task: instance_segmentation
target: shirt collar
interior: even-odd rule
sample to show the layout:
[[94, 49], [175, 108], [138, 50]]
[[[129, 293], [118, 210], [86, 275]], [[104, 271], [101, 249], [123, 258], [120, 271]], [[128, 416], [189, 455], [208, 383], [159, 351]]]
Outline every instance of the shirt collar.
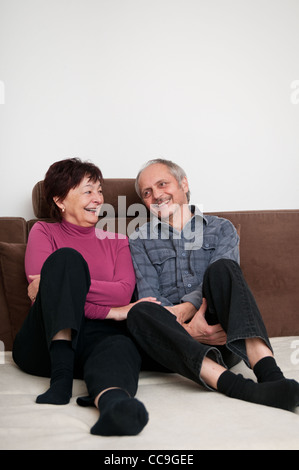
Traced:
[[[190, 205], [189, 208], [192, 214], [191, 220], [190, 218], [185, 225], [182, 230], [186, 235], [191, 233], [190, 232], [192, 231], [192, 227], [194, 223], [194, 222], [191, 221], [197, 221], [201, 223], [203, 222], [206, 224], [208, 223], [207, 219], [197, 206], [193, 205]], [[153, 231], [157, 234], [158, 234], [159, 230], [167, 229], [167, 233], [170, 229], [170, 225], [165, 222], [161, 221], [159, 218], [152, 214], [151, 215], [151, 226]], [[172, 232], [180, 233], [179, 232], [171, 227]]]

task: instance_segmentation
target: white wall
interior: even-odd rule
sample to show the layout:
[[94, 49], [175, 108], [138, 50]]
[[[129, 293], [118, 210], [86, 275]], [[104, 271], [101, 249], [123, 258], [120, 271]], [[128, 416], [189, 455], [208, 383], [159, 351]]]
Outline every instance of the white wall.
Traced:
[[205, 211], [299, 208], [298, 180], [299, 170], [299, 53], [299, 0], [0, 0], [0, 81], [3, 100], [0, 106], [0, 215], [32, 217], [31, 190], [35, 182], [43, 178], [48, 167], [53, 161], [72, 156], [90, 159], [99, 165], [106, 177], [134, 177], [142, 164], [149, 159], [160, 156], [172, 159], [184, 167], [188, 175], [194, 203], [202, 203]]

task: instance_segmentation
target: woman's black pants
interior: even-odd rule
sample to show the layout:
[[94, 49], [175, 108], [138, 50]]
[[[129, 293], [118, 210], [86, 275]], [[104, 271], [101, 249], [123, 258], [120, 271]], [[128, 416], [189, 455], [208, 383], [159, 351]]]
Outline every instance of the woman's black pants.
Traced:
[[58, 250], [48, 257], [42, 268], [39, 291], [35, 302], [32, 306], [26, 319], [14, 342], [13, 357], [17, 365], [26, 372], [34, 375], [50, 377], [51, 369], [49, 350], [53, 336], [61, 330], [71, 327], [72, 333], [72, 345], [75, 353], [74, 376], [85, 380], [90, 397], [94, 398], [102, 391], [111, 387], [118, 387], [124, 389], [132, 396], [136, 394], [141, 363], [141, 358], [137, 348], [127, 332], [126, 323], [109, 320], [89, 320], [84, 317], [84, 305], [90, 285], [90, 278], [88, 266], [83, 257], [75, 250], [68, 248]]
[[272, 350], [262, 318], [252, 294], [244, 279], [242, 272], [238, 264], [232, 260], [220, 259], [209, 266], [205, 273], [203, 283], [203, 295], [206, 299], [208, 305], [205, 317], [209, 325], [220, 323], [227, 334], [227, 341], [226, 346], [210, 346], [200, 343], [191, 337], [181, 325], [176, 321], [176, 317], [163, 307], [149, 302], [142, 302], [135, 305], [129, 312], [127, 321], [128, 329], [141, 349], [153, 359], [171, 371], [178, 373], [198, 383], [206, 385], [200, 378], [200, 372], [203, 359], [207, 356], [229, 368], [236, 364], [242, 359], [250, 367], [246, 351], [245, 339], [256, 337], [263, 339], [271, 351]]

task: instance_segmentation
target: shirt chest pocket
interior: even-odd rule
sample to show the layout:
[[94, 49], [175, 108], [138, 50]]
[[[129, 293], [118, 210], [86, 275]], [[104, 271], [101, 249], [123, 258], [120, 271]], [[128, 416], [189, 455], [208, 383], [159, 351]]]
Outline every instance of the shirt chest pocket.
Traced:
[[164, 274], [169, 274], [165, 277], [170, 277], [176, 269], [176, 254], [175, 250], [163, 248], [157, 248], [149, 251], [148, 254], [151, 261], [156, 270], [159, 275]]
[[217, 247], [218, 241], [218, 237], [214, 235], [208, 235], [204, 236], [201, 248], [197, 250], [193, 250], [191, 254], [190, 261], [191, 271], [197, 275], [199, 280], [203, 278], [204, 273], [210, 262], [214, 254]]
[[216, 249], [218, 242], [218, 237], [215, 235], [206, 235], [208, 236], [204, 236], [203, 240], [202, 249], [202, 253], [205, 259], [205, 260], [209, 261], [210, 259], [213, 255]]

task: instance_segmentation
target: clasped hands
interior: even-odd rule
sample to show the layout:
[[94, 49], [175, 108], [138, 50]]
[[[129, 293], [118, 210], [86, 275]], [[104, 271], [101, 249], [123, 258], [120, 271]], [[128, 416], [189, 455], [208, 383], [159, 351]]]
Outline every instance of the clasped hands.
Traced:
[[205, 297], [199, 310], [196, 311], [195, 307], [188, 302], [170, 307], [165, 307], [178, 318], [176, 319], [192, 337], [197, 341], [204, 344], [213, 345], [222, 345], [226, 344], [227, 336], [225, 332], [219, 323], [214, 325], [209, 325], [205, 318], [205, 313], [207, 309], [207, 302]]

